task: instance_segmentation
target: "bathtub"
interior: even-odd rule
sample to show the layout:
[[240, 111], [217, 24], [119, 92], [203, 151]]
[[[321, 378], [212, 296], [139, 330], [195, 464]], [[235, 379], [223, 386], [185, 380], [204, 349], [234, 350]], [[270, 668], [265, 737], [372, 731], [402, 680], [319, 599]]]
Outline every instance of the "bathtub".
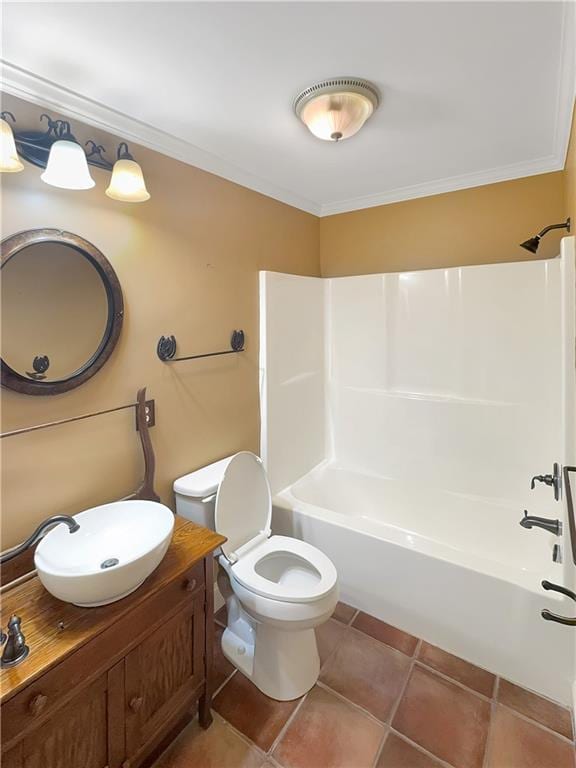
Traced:
[[542, 619], [539, 612], [544, 608], [571, 616], [574, 609], [568, 598], [541, 590], [542, 578], [563, 584], [562, 566], [552, 562], [552, 548], [557, 538], [547, 532], [521, 529], [518, 524], [524, 510], [505, 501], [461, 494], [355, 471], [331, 462], [324, 462], [274, 497], [273, 532], [300, 538], [323, 550], [337, 566], [342, 600], [378, 618], [525, 687], [567, 705], [572, 705], [572, 680], [571, 667], [573, 630]]

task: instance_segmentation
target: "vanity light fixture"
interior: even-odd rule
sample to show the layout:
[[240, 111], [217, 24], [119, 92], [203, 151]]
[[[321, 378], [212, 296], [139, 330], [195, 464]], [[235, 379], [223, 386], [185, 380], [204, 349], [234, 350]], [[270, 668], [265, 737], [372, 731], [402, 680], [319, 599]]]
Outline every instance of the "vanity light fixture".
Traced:
[[117, 159], [114, 165], [110, 183], [105, 193], [109, 197], [116, 200], [128, 202], [142, 202], [147, 200], [151, 197], [146, 188], [144, 179], [140, 165], [134, 161], [134, 159], [128, 150], [127, 144], [123, 141], [118, 148]]
[[105, 148], [91, 140], [86, 141], [87, 151], [80, 145], [72, 134], [70, 123], [61, 119], [52, 119], [48, 114], [42, 114], [39, 119], [48, 121], [47, 131], [13, 131], [6, 118], [14, 119], [12, 113], [2, 111], [0, 123], [1, 155], [0, 172], [13, 172], [24, 169], [19, 157], [45, 170], [41, 176], [42, 180], [53, 186], [76, 190], [94, 188], [95, 183], [90, 174], [89, 165], [112, 172], [112, 178], [106, 194], [114, 200], [129, 202], [142, 202], [150, 199], [141, 168], [131, 155], [124, 141], [118, 146], [116, 163], [112, 163], [104, 156]]
[[24, 166], [19, 159], [12, 129], [8, 121], [10, 119], [15, 122], [14, 116], [11, 112], [3, 111], [0, 115], [0, 172], [15, 173], [23, 170]]
[[364, 79], [353, 77], [340, 77], [322, 81], [307, 88], [298, 95], [294, 103], [294, 112], [315, 136], [323, 140], [339, 142], [356, 134], [380, 104], [380, 94], [375, 85]]
[[60, 121], [59, 137], [52, 145], [50, 149], [46, 169], [41, 176], [42, 181], [50, 185], [64, 189], [79, 190], [89, 189], [95, 186], [95, 182], [90, 174], [87, 161], [86, 154], [71, 132], [69, 123], [65, 121]]

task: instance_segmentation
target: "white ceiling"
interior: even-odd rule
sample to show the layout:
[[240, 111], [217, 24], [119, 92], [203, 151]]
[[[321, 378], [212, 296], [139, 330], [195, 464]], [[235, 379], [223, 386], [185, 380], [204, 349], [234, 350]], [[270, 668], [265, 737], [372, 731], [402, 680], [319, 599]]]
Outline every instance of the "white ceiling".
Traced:
[[[178, 158], [319, 215], [323, 215], [559, 169], [564, 165], [574, 88], [574, 8], [571, 2], [204, 2], [44, 3], [4, 2], [3, 27], [4, 89]], [[371, 79], [381, 90], [384, 103], [355, 138], [336, 144], [316, 140], [292, 114], [292, 100], [300, 90], [317, 80], [336, 75], [353, 75]]]

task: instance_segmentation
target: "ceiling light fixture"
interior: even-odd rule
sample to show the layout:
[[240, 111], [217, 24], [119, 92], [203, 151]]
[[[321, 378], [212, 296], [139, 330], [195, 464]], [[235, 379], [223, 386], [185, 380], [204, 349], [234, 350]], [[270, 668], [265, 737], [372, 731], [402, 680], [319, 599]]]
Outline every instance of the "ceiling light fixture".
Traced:
[[323, 140], [336, 142], [355, 135], [380, 104], [380, 95], [376, 86], [364, 79], [352, 77], [340, 77], [326, 80], [308, 87], [297, 96], [294, 103], [294, 112], [315, 136]]
[[5, 111], [0, 114], [0, 172], [16, 173], [23, 170], [24, 166], [19, 159], [11, 126], [7, 120], [10, 119], [15, 122], [14, 116], [11, 112]]
[[13, 132], [6, 119], [15, 120], [10, 112], [1, 112], [0, 117], [0, 172], [13, 172], [24, 169], [20, 157], [38, 167], [45, 169], [41, 176], [42, 180], [53, 186], [68, 189], [79, 190], [93, 188], [95, 183], [90, 174], [90, 165], [113, 173], [106, 194], [113, 199], [126, 202], [142, 202], [150, 199], [141, 168], [130, 153], [127, 145], [124, 141], [118, 146], [116, 163], [112, 163], [105, 156], [105, 148], [91, 140], [86, 141], [87, 151], [80, 145], [72, 134], [70, 123], [61, 119], [52, 119], [48, 114], [41, 114], [40, 119], [48, 122], [47, 131], [30, 130]]

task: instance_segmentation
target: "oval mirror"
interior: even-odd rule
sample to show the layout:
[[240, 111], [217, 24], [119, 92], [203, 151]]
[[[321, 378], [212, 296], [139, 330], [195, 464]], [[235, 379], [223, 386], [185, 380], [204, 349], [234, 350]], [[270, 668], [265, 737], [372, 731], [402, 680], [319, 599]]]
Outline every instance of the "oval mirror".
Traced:
[[123, 316], [123, 302], [120, 284], [111, 264], [95, 246], [77, 235], [54, 229], [41, 229], [19, 233], [2, 241], [1, 283], [1, 385], [22, 393], [36, 395], [61, 393], [80, 385], [98, 371], [109, 357], [119, 337]]

